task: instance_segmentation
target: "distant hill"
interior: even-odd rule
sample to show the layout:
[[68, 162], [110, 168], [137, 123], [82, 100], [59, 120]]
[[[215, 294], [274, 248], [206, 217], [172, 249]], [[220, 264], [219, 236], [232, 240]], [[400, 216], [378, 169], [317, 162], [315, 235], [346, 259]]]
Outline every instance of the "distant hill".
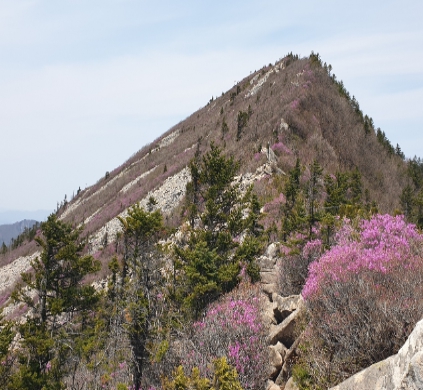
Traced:
[[0, 245], [4, 244], [9, 245], [12, 239], [14, 239], [25, 231], [25, 229], [30, 229], [38, 221], [34, 220], [26, 220], [26, 219], [19, 222], [16, 222], [12, 224], [6, 224], [0, 225]]

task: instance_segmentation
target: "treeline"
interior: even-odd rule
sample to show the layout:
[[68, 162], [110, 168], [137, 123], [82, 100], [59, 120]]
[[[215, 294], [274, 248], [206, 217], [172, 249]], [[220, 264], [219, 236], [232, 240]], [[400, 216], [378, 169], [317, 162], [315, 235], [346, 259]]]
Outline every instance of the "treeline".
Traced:
[[401, 196], [401, 202], [402, 210], [407, 219], [417, 225], [421, 229], [423, 229], [423, 162], [421, 158], [415, 157], [407, 162], [407, 172], [410, 182], [404, 189]]

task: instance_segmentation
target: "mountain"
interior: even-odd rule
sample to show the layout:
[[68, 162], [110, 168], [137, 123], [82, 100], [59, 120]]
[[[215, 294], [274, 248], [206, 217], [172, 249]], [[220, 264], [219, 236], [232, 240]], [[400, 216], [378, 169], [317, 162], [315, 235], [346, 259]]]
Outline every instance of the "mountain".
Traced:
[[213, 98], [202, 108], [172, 128], [152, 143], [145, 146], [122, 165], [109, 172], [94, 185], [81, 192], [69, 203], [62, 206], [58, 213], [62, 218], [75, 224], [84, 223], [87, 231], [91, 234], [98, 231], [117, 215], [177, 174], [183, 175], [179, 180], [188, 180], [183, 171], [198, 149], [202, 154], [213, 143], [223, 148], [228, 155], [240, 160], [242, 173], [255, 171], [264, 161], [266, 153], [257, 154], [271, 148], [277, 156], [276, 167], [287, 173], [299, 158], [302, 165], [307, 168], [314, 160], [318, 161], [326, 173], [356, 169], [360, 171], [366, 196], [376, 201], [381, 212], [388, 212], [400, 207], [399, 202], [401, 192], [407, 183], [406, 164], [379, 129], [375, 129], [372, 119], [362, 113], [355, 98], [351, 98], [341, 83], [323, 67], [309, 59], [298, 59], [294, 56], [289, 56], [254, 73], [217, 98]]
[[26, 230], [34, 226], [38, 222], [34, 220], [26, 220], [26, 219], [19, 222], [16, 222], [12, 224], [6, 224], [0, 225], [0, 246], [3, 243], [8, 246], [10, 244], [11, 240], [16, 238]]
[[[169, 130], [153, 142], [143, 147], [125, 162], [71, 199], [62, 203], [48, 224], [65, 223], [80, 228], [87, 252], [100, 262], [97, 275], [77, 275], [100, 291], [108, 285], [107, 297], [113, 296], [100, 315], [121, 313], [120, 321], [131, 322], [140, 313], [135, 311], [150, 291], [126, 291], [131, 304], [123, 308], [113, 295], [120, 271], [122, 287], [126, 282], [128, 253], [124, 234], [129, 234], [134, 212], [149, 227], [156, 226], [157, 230], [138, 249], [139, 256], [157, 260], [157, 252], [148, 253], [150, 238], [160, 239], [164, 249], [162, 273], [172, 266], [172, 287], [166, 286], [168, 295], [157, 309], [169, 322], [159, 324], [148, 351], [152, 363], [145, 375], [156, 384], [160, 382], [160, 375], [170, 375], [177, 362], [188, 362], [180, 355], [194, 346], [188, 336], [220, 320], [219, 333], [230, 327], [236, 340], [231, 352], [247, 347], [238, 340], [237, 329], [228, 325], [228, 307], [235, 313], [234, 301], [242, 308], [241, 313], [257, 310], [258, 302], [264, 302], [272, 344], [273, 364], [270, 375], [263, 367], [253, 379], [259, 381], [265, 376], [282, 385], [292, 373], [292, 361], [300, 358], [307, 345], [298, 346], [297, 329], [304, 320], [304, 303], [300, 296], [310, 263], [336, 244], [338, 230], [352, 232], [343, 242], [355, 241], [361, 232], [357, 226], [377, 213], [405, 214], [410, 221], [423, 224], [418, 201], [423, 183], [423, 165], [420, 160], [406, 160], [398, 144], [394, 147], [369, 116], [362, 112], [358, 102], [332, 72], [332, 67], [322, 62], [317, 53], [305, 58], [290, 54], [252, 73]], [[139, 354], [148, 354], [139, 343], [145, 334], [130, 335], [128, 328], [114, 328], [116, 339], [107, 345], [109, 334], [89, 344], [97, 352], [89, 357], [98, 360], [96, 364], [87, 363], [83, 370], [93, 367], [89, 378], [120, 387], [117, 378], [141, 375], [121, 363], [130, 359], [129, 346], [136, 344]], [[42, 249], [31, 239], [0, 256], [0, 290], [2, 303], [7, 302], [4, 312], [9, 318], [18, 318], [28, 308], [24, 305], [11, 305], [8, 299], [22, 272], [29, 270]], [[198, 215], [189, 220], [190, 214], [206, 208], [225, 201], [231, 205], [218, 215], [221, 222], [214, 231], [197, 237], [201, 244], [186, 237], [198, 226], [207, 229], [212, 223], [207, 223]], [[175, 286], [183, 275], [205, 282], [193, 288], [199, 295], [185, 301], [195, 307], [195, 314], [186, 315], [185, 308], [164, 306], [186, 292], [186, 278], [177, 293]], [[227, 177], [234, 181], [228, 195], [213, 188], [216, 197], [201, 205], [212, 185], [205, 180], [222, 180]], [[245, 273], [262, 279], [260, 287], [241, 284], [233, 293], [229, 291]], [[220, 296], [227, 293], [209, 315], [202, 299]], [[228, 231], [245, 223], [250, 223], [251, 237], [242, 230], [230, 237]], [[112, 323], [102, 318], [91, 330], [105, 332]], [[218, 339], [212, 328], [203, 341], [212, 349]], [[103, 349], [120, 364], [110, 367], [103, 359]], [[249, 316], [248, 331], [266, 327]], [[224, 235], [212, 243], [217, 247], [207, 252], [206, 248], [216, 231]], [[223, 176], [209, 177], [207, 170], [219, 172], [218, 166], [228, 170]], [[158, 302], [164, 297], [158, 283], [152, 286]], [[234, 259], [225, 269], [209, 265]], [[199, 319], [195, 326], [183, 322], [191, 316]], [[131, 365], [136, 368], [147, 358], [143, 355]], [[179, 257], [176, 262], [168, 248], [175, 247]], [[261, 333], [261, 348], [267, 351], [266, 337]], [[224, 288], [206, 277], [223, 279]], [[79, 247], [65, 246], [69, 253], [77, 253]], [[404, 221], [399, 217], [390, 225], [401, 226]], [[83, 387], [86, 378], [72, 378]], [[46, 359], [41, 375], [48, 373]], [[193, 351], [187, 356], [201, 360]], [[191, 264], [184, 269], [182, 258]], [[406, 336], [403, 328], [400, 339], [404, 341]], [[94, 317], [88, 314], [84, 320], [88, 322]], [[407, 319], [407, 331], [413, 321]], [[255, 334], [246, 333], [255, 342]], [[79, 366], [73, 372], [82, 375]], [[21, 302], [32, 301], [27, 295]], [[53, 269], [52, 277], [61, 273]], [[130, 208], [139, 202], [140, 208]], [[343, 222], [348, 229], [340, 229]], [[238, 208], [248, 203], [247, 209]]]

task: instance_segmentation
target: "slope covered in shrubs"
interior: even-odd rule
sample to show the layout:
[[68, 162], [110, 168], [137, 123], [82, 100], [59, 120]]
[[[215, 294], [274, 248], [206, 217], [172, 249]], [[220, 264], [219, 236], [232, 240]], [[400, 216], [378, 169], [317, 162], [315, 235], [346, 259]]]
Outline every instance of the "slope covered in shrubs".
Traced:
[[[415, 325], [421, 318], [423, 311], [423, 235], [417, 231], [416, 226], [406, 222], [403, 216], [377, 215], [370, 218], [353, 222], [345, 218], [335, 237], [334, 245], [310, 265], [309, 273], [302, 292], [308, 311], [309, 320], [304, 333], [300, 367], [297, 367], [298, 378], [304, 388], [325, 388], [335, 384], [361, 370], [396, 353], [403, 344]], [[322, 244], [317, 240], [316, 245]]]

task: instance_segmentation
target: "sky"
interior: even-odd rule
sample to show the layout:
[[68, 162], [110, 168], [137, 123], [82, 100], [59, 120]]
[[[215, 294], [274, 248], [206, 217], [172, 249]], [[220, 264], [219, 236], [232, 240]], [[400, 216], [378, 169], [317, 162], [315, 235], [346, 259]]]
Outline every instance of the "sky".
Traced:
[[363, 112], [373, 118], [375, 125], [383, 130], [393, 145], [399, 144], [407, 157], [423, 156], [423, 4], [422, 0], [382, 1], [304, 0], [300, 2], [281, 0], [182, 1], [102, 0], [0, 0], [0, 212], [15, 210], [51, 212], [67, 193], [68, 200], [76, 190], [91, 185], [174, 125], [254, 71], [292, 52], [307, 57], [312, 50], [319, 53], [323, 61], [331, 65], [336, 76], [357, 99]]

